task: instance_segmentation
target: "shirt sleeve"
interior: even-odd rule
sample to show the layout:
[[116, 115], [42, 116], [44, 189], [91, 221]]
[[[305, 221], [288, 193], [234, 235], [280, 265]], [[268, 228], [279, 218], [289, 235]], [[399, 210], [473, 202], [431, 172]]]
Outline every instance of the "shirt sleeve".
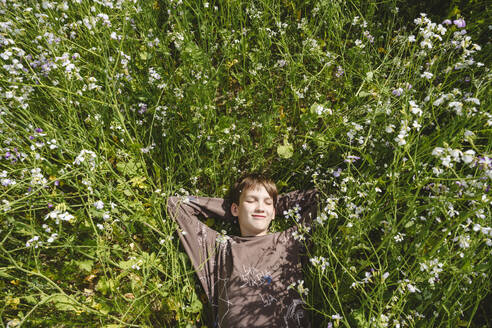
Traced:
[[184, 196], [180, 197], [168, 197], [167, 208], [168, 214], [176, 221], [179, 226], [178, 234], [186, 252], [191, 260], [194, 268], [211, 304], [214, 298], [213, 291], [214, 280], [217, 273], [217, 269], [215, 263], [216, 241], [218, 233], [199, 220], [200, 217], [208, 217], [212, 216], [224, 219], [229, 217], [224, 200], [219, 198], [214, 198], [190, 196]]
[[284, 194], [280, 195], [276, 207], [276, 213], [279, 215], [283, 215], [291, 211], [292, 215], [295, 215], [296, 221], [303, 224], [311, 226], [312, 222], [315, 218], [317, 214], [319, 193], [317, 189], [309, 189], [311, 190], [299, 191], [294, 191]]

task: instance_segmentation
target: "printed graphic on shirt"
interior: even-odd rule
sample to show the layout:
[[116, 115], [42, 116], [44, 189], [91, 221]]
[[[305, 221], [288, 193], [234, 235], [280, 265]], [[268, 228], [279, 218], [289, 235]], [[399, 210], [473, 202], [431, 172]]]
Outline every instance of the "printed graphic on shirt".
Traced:
[[228, 293], [228, 279], [226, 278], [218, 278], [217, 285], [218, 283], [220, 290], [217, 292], [219, 292], [219, 296], [218, 301], [224, 309], [224, 312], [221, 317], [216, 320], [218, 327], [222, 327], [223, 321], [228, 315], [230, 310], [230, 307], [234, 304], [230, 301]]
[[[284, 317], [285, 326], [286, 328], [295, 327], [302, 327], [302, 324], [305, 324], [303, 320], [305, 316], [305, 311], [302, 306], [304, 302], [300, 299], [294, 299], [291, 304], [290, 304]], [[306, 328], [310, 328], [309, 324]]]
[[269, 306], [277, 303], [277, 299], [273, 296], [269, 294], [267, 294], [265, 295], [260, 293], [261, 300], [263, 301], [263, 305], [265, 306]]
[[249, 266], [249, 267], [243, 265], [243, 269], [241, 275], [240, 273], [240, 278], [242, 282], [241, 288], [246, 287], [257, 287], [265, 285], [272, 283], [271, 272], [267, 270], [258, 270], [257, 268]]

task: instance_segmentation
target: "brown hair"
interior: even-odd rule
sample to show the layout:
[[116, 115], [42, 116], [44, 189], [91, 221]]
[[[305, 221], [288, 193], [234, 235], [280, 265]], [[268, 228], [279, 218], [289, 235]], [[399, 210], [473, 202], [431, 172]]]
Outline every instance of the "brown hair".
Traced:
[[270, 179], [261, 174], [257, 173], [249, 173], [244, 175], [231, 187], [228, 197], [232, 203], [235, 203], [239, 205], [239, 201], [242, 191], [251, 189], [257, 186], [262, 185], [268, 193], [273, 199], [273, 205], [276, 206], [278, 193], [277, 188], [274, 182]]

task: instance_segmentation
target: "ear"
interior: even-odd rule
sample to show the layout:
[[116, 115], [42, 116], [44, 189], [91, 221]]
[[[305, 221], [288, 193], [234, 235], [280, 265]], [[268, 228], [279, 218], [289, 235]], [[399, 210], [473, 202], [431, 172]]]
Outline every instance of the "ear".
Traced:
[[237, 217], [239, 213], [239, 209], [237, 204], [236, 203], [232, 203], [231, 206], [231, 214], [236, 217]]

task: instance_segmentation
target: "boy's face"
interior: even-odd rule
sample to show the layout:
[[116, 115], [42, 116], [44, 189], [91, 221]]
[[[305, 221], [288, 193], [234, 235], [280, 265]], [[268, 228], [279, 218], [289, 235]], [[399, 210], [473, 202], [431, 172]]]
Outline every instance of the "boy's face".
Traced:
[[275, 210], [272, 197], [269, 194], [263, 185], [259, 185], [250, 189], [244, 190], [241, 194], [238, 205], [234, 203], [231, 206], [231, 213], [239, 218], [238, 219], [242, 236], [261, 236], [267, 234], [270, 223], [275, 218]]

